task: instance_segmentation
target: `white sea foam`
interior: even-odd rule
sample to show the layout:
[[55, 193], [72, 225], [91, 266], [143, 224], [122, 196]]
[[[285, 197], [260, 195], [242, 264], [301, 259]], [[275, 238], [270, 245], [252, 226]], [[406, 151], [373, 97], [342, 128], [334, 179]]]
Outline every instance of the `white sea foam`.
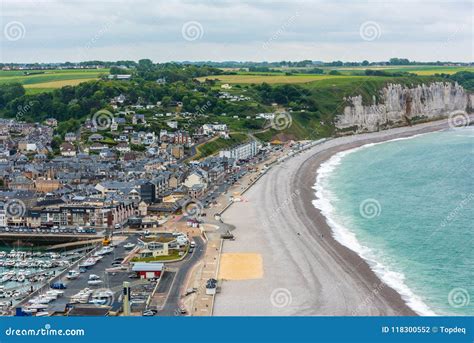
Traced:
[[[316, 190], [316, 200], [313, 201], [313, 205], [321, 211], [332, 230], [333, 236], [338, 242], [355, 252], [368, 263], [370, 267], [379, 278], [386, 284], [398, 292], [407, 305], [420, 315], [431, 316], [436, 315], [406, 284], [404, 274], [392, 270], [387, 266], [379, 262], [375, 253], [368, 247], [361, 244], [358, 240], [355, 233], [342, 224], [342, 220], [337, 214], [332, 204], [337, 199], [336, 195], [328, 189], [327, 178], [337, 167], [345, 156], [358, 150], [367, 148], [382, 143], [371, 143], [360, 147], [340, 152], [334, 155], [327, 161], [321, 164], [317, 172], [316, 186], [312, 187]], [[401, 138], [392, 140], [392, 141], [410, 139], [416, 136]]]

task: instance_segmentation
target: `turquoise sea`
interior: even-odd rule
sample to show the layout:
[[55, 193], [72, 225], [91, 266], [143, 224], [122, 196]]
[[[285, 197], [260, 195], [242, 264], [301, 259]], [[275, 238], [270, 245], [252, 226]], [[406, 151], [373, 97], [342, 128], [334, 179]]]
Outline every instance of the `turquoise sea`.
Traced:
[[318, 199], [314, 201], [315, 206], [321, 209], [333, 230], [333, 234], [338, 241], [355, 251], [366, 260], [378, 276], [387, 284], [399, 292], [408, 305], [421, 315], [474, 315], [474, 128], [470, 127], [415, 136], [407, 139], [394, 140], [378, 144], [371, 144], [335, 155], [320, 167], [315, 188]]

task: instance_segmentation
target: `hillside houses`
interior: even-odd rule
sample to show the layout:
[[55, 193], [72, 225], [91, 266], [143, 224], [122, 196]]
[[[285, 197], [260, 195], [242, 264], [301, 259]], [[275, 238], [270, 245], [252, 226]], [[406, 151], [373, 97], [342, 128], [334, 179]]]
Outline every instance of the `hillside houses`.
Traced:
[[77, 135], [73, 132], [69, 132], [65, 134], [64, 140], [67, 142], [75, 142], [77, 139]]
[[[251, 98], [241, 95], [234, 95], [227, 92], [219, 92], [219, 97], [220, 99], [224, 99], [233, 102], [246, 101], [250, 101], [251, 99]], [[231, 89], [229, 88], [221, 87], [225, 89]]]
[[120, 95], [115, 97], [110, 100], [111, 104], [118, 105], [123, 105], [125, 103], [126, 99], [125, 95], [121, 94]]
[[146, 120], [144, 115], [142, 114], [134, 114], [132, 118], [132, 123], [133, 125], [142, 124], [146, 124]]
[[104, 136], [100, 134], [96, 133], [97, 134], [93, 134], [89, 136], [88, 141], [91, 142], [99, 142], [103, 140], [104, 138]]
[[173, 120], [173, 122], [171, 119], [170, 121], [166, 121], [167, 126], [173, 129], [177, 129], [178, 127], [178, 122]]
[[257, 114], [256, 118], [262, 118], [260, 119], [270, 120], [274, 119], [275, 115], [275, 113], [260, 113], [258, 114]]
[[132, 76], [133, 75], [125, 74], [112, 74], [107, 76], [108, 79], [111, 80], [127, 81], [131, 80]]
[[69, 157], [73, 157], [76, 156], [76, 149], [74, 145], [68, 142], [64, 142], [66, 143], [61, 144], [60, 149], [61, 156]]
[[229, 132], [228, 128], [226, 124], [212, 123], [214, 124], [205, 124], [200, 127], [198, 131], [201, 134], [207, 136], [219, 135], [225, 138], [229, 138]]
[[56, 119], [54, 118], [49, 118], [45, 120], [45, 125], [47, 125], [51, 127], [57, 127], [58, 123]]
[[131, 151], [131, 149], [128, 143], [124, 142], [120, 142], [115, 148], [116, 148], [116, 150], [122, 153], [126, 153]]

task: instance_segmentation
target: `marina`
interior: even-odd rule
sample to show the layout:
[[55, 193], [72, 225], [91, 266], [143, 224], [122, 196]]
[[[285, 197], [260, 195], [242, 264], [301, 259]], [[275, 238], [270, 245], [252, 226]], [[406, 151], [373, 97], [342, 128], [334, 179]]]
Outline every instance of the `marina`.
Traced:
[[[19, 248], [10, 250], [6, 249], [0, 251], [0, 312], [4, 314], [10, 312], [11, 308], [18, 304], [26, 297], [45, 286], [53, 279], [71, 266], [82, 257], [85, 252], [90, 251], [91, 247], [86, 247], [79, 249], [61, 252], [49, 252], [38, 250], [33, 251], [23, 250]], [[38, 308], [49, 300], [55, 299], [62, 294], [60, 290], [50, 290], [44, 294], [31, 300], [33, 305]], [[75, 273], [72, 270], [67, 276], [74, 278]]]

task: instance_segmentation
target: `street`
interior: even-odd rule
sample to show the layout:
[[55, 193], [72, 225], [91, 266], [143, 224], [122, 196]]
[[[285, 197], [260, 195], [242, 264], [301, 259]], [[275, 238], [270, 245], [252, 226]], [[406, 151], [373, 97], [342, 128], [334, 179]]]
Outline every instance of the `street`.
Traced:
[[[158, 316], [172, 316], [176, 314], [180, 304], [181, 296], [184, 290], [183, 287], [187, 277], [190, 270], [202, 257], [204, 253], [205, 249], [205, 243], [203, 239], [199, 237], [193, 237], [196, 243], [196, 247], [193, 253], [187, 256], [183, 261], [176, 263], [176, 267], [179, 268], [174, 276], [168, 295], [166, 302], [162, 310], [158, 312]], [[175, 263], [170, 266], [175, 267]]]

